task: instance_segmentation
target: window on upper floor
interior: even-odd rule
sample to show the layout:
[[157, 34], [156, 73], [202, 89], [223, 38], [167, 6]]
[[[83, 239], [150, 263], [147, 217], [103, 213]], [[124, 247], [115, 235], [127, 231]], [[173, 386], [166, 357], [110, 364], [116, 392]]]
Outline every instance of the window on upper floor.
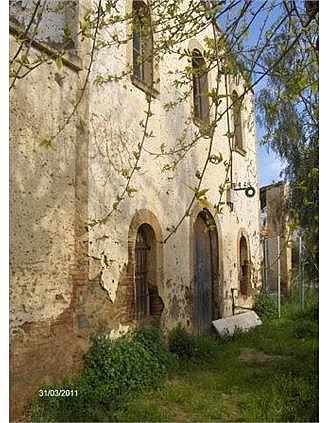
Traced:
[[231, 94], [232, 106], [233, 123], [234, 137], [234, 147], [240, 150], [244, 150], [242, 132], [242, 121], [241, 117], [242, 101], [240, 97], [238, 95], [236, 91], [233, 91], [232, 96]]
[[198, 50], [194, 50], [192, 56], [193, 85], [193, 98], [194, 116], [195, 120], [206, 124], [209, 120], [209, 108], [208, 85], [208, 73], [205, 61], [202, 55]]
[[149, 9], [143, 1], [133, 1], [133, 73], [133, 77], [138, 81], [144, 84], [148, 87], [152, 87], [153, 73], [153, 39], [151, 31], [151, 25]]

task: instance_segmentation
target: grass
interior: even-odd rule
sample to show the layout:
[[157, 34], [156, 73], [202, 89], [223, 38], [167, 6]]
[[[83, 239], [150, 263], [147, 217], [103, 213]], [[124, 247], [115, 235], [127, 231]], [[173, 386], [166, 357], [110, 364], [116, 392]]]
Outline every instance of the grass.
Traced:
[[[66, 405], [43, 403], [40, 409], [40, 402], [34, 403], [34, 421], [172, 421], [180, 422], [193, 421], [271, 421], [318, 421], [318, 319], [316, 301], [311, 301], [304, 312], [300, 313], [297, 306], [292, 303], [283, 304], [281, 319], [264, 317], [264, 324], [244, 334], [239, 333], [231, 338], [214, 335], [196, 338], [185, 336], [179, 329], [176, 333], [174, 348], [180, 355], [165, 352], [163, 345], [154, 338], [151, 331], [132, 336], [116, 346], [105, 342], [94, 350], [92, 363], [102, 363], [93, 367], [98, 375], [102, 375], [104, 365], [110, 374], [114, 368], [118, 371], [111, 384], [104, 379], [101, 383], [102, 400], [93, 397], [92, 406], [83, 400], [83, 410], [86, 420], [75, 414], [75, 419], [69, 420], [64, 415]], [[150, 366], [149, 359], [158, 361], [148, 378], [152, 383], [153, 388], [143, 387], [145, 383], [143, 375], [145, 366]], [[126, 379], [120, 366], [125, 366], [129, 362], [133, 371]], [[82, 375], [81, 386], [87, 386], [90, 391], [89, 380]], [[128, 393], [129, 383], [134, 381], [137, 388]], [[82, 399], [77, 401], [76, 410], [82, 407]], [[138, 357], [135, 352], [136, 345], [140, 350]], [[119, 354], [116, 359], [113, 354], [117, 350]], [[92, 381], [98, 386], [98, 377]], [[153, 372], [157, 372], [158, 377], [152, 377]], [[67, 403], [67, 408], [72, 407], [73, 403]], [[112, 393], [110, 402], [107, 393]], [[192, 347], [188, 348], [188, 342], [192, 342]], [[73, 415], [66, 410], [66, 416]], [[118, 384], [115, 392], [114, 383]], [[130, 356], [135, 360], [132, 364]]]
[[[217, 337], [203, 338], [203, 344], [210, 342], [212, 347], [211, 356], [203, 360], [200, 356], [195, 359], [181, 360], [179, 367], [162, 386], [127, 403], [112, 416], [115, 421], [267, 421], [303, 421], [318, 421], [318, 322], [313, 318], [313, 307], [300, 314], [294, 304], [284, 306], [282, 318], [269, 321], [245, 334], [237, 335], [230, 340]], [[253, 353], [247, 360], [242, 360], [241, 355], [245, 349]], [[259, 361], [260, 356], [268, 359]], [[213, 339], [217, 341], [213, 348]]]

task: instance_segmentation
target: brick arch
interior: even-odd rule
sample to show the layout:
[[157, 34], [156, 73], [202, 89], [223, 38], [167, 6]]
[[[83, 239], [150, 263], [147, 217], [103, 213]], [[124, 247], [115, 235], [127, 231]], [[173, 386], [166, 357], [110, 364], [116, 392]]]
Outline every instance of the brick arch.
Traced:
[[161, 227], [157, 218], [154, 213], [146, 209], [136, 210], [130, 224], [128, 234], [128, 267], [127, 271], [128, 275], [128, 283], [132, 296], [130, 306], [132, 317], [133, 315], [135, 320], [137, 317], [135, 313], [136, 309], [136, 280], [135, 276], [136, 272], [136, 257], [135, 255], [136, 243], [138, 232], [141, 227], [145, 228], [148, 235], [148, 241], [152, 244], [151, 247], [153, 250], [151, 268], [152, 276], [152, 286], [156, 288], [159, 300], [164, 308], [164, 304], [162, 300], [164, 292], [163, 279], [164, 281], [163, 268], [163, 235]]
[[[238, 289], [241, 294], [245, 297], [249, 296], [251, 292], [251, 259], [250, 250], [249, 239], [247, 231], [243, 228], [241, 228], [238, 233], [237, 240], [237, 251], [238, 285]], [[248, 262], [246, 267], [241, 267], [246, 265], [241, 262], [241, 258], [242, 254], [246, 257], [247, 262]], [[241, 243], [245, 242], [244, 252], [241, 249]], [[245, 259], [243, 256], [243, 262]]]

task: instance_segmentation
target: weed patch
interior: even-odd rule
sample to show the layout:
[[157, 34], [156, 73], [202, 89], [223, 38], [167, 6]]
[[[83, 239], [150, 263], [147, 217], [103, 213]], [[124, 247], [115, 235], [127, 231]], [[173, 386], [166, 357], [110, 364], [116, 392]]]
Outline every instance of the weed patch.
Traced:
[[153, 387], [166, 377], [170, 368], [174, 367], [174, 356], [166, 350], [162, 334], [158, 328], [143, 328], [139, 330], [130, 332], [121, 338], [113, 341], [109, 340], [105, 337], [98, 337], [89, 351], [85, 362], [85, 366], [78, 380], [74, 383], [65, 381], [55, 386], [43, 387], [44, 390], [55, 389], [71, 389], [77, 392], [77, 396], [67, 397], [45, 397], [39, 398], [32, 403], [30, 410], [34, 421], [106, 421], [111, 420], [111, 414], [133, 395]]
[[[33, 421], [175, 421], [179, 422], [192, 421], [303, 421], [318, 421], [318, 322], [317, 304], [313, 301], [307, 304], [305, 310], [301, 312], [295, 302], [283, 303], [281, 319], [265, 317], [263, 325], [256, 327], [245, 333], [237, 333], [231, 337], [221, 337], [216, 335], [193, 336], [180, 327], [175, 328], [168, 336], [168, 348], [159, 328], [147, 327], [134, 331], [115, 341], [110, 341], [103, 337], [97, 339], [87, 355], [84, 370], [76, 381], [66, 381], [52, 388], [78, 389], [78, 397], [69, 399], [48, 397], [35, 400], [31, 406]], [[257, 303], [264, 307], [267, 298]]]

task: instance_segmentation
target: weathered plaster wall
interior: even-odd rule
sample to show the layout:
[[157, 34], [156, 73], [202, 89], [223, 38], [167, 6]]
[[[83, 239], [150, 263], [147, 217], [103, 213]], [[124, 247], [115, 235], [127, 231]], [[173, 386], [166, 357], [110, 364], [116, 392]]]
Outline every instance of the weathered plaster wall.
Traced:
[[[76, 35], [77, 25], [92, 4], [89, 0], [41, 3], [27, 36], [31, 38], [28, 55], [29, 63], [41, 59], [45, 61], [22, 79], [17, 79], [11, 91], [10, 102], [10, 267], [10, 414], [13, 419], [22, 416], [23, 409], [34, 393], [44, 383], [50, 383], [76, 370], [82, 363], [83, 356], [89, 344], [89, 338], [78, 336], [83, 322], [78, 310], [88, 283], [87, 237], [86, 226], [88, 219], [87, 213], [88, 137], [88, 93], [86, 89], [74, 117], [66, 121], [81, 93], [80, 89], [87, 73], [81, 69], [86, 68], [90, 49], [89, 40], [77, 44]], [[15, 37], [29, 25], [34, 9], [32, 2], [11, 0], [10, 5], [10, 56], [19, 59], [25, 48], [20, 51]], [[52, 61], [57, 55], [56, 48], [66, 52], [62, 67]], [[61, 130], [52, 142], [53, 149], [39, 145], [42, 140], [50, 139]], [[69, 26], [71, 30], [71, 42], [63, 33]], [[16, 70], [20, 68], [19, 61], [11, 66]]]
[[[59, 12], [59, 19], [50, 20], [47, 10], [43, 16], [43, 23], [29, 50], [28, 57], [31, 63], [42, 53], [47, 60], [22, 79], [17, 79], [10, 95], [10, 312], [10, 332], [11, 418], [22, 416], [23, 407], [42, 383], [53, 381], [76, 369], [81, 363], [83, 349], [74, 335], [74, 325], [75, 285], [83, 284], [88, 276], [83, 267], [77, 267], [77, 253], [80, 242], [77, 222], [81, 219], [81, 208], [77, 207], [81, 201], [80, 163], [83, 158], [76, 153], [81, 151], [83, 124], [80, 110], [65, 126], [52, 143], [53, 149], [40, 145], [44, 139], [51, 139], [63, 125], [72, 110], [72, 103], [76, 100], [80, 83], [76, 61], [58, 68], [46, 55], [62, 41], [63, 19]], [[18, 2], [12, 1], [10, 5], [11, 32], [16, 35], [20, 25], [27, 25], [32, 12], [31, 2]], [[19, 47], [14, 36], [10, 36], [10, 53], [13, 58]], [[44, 43], [46, 50], [40, 45], [40, 41]], [[16, 70], [20, 64], [14, 65]]]
[[[207, 154], [208, 139], [204, 138], [191, 150], [175, 172], [161, 172], [162, 167], [172, 161], [170, 157], [158, 158], [144, 151], [139, 162], [140, 169], [133, 178], [131, 186], [138, 191], [120, 203], [118, 210], [112, 212], [105, 223], [94, 226], [90, 233], [91, 279], [99, 280], [109, 295], [108, 311], [118, 307], [116, 297], [120, 291], [120, 283], [126, 278], [124, 274], [129, 265], [128, 244], [129, 226], [137, 210], [145, 209], [153, 213], [160, 224], [164, 237], [168, 233], [166, 229], [176, 224], [183, 215], [193, 193], [185, 185], [195, 186], [197, 182], [195, 175], [197, 169], [201, 169]], [[129, 75], [120, 81], [102, 84], [93, 88], [90, 98], [91, 120], [89, 194], [89, 205], [90, 219], [100, 219], [107, 216], [127, 181], [121, 173], [123, 169], [130, 169], [135, 159], [133, 153], [142, 139], [143, 128], [139, 124], [144, 119], [147, 108], [145, 93], [133, 84]], [[253, 287], [257, 286], [261, 252], [259, 241], [259, 201], [255, 136], [252, 95], [247, 95], [244, 103], [243, 118], [244, 122], [243, 131], [246, 154], [233, 153], [233, 181], [238, 184], [251, 183], [256, 189], [256, 196], [248, 199], [243, 192], [236, 192], [233, 212], [226, 205], [223, 214], [215, 218], [221, 235], [221, 266], [220, 270], [221, 314], [231, 315], [231, 287], [238, 287], [238, 233], [242, 227], [248, 235], [253, 273]], [[180, 322], [190, 327], [193, 269], [191, 249], [193, 232], [188, 216], [175, 234], [164, 246], [163, 299], [165, 306], [162, 319], [168, 329]], [[152, 115], [147, 130], [153, 132], [154, 138], [146, 139], [144, 146], [149, 152], [158, 152], [162, 143], [167, 150], [176, 145], [177, 140], [186, 130], [186, 140], [190, 141], [196, 128], [192, 122], [185, 124], [192, 116], [192, 98], [169, 111], [165, 111], [163, 104], [177, 100], [177, 89], [173, 86], [174, 75], [169, 73], [186, 65], [186, 61], [172, 55], [165, 55], [158, 67], [160, 81], [158, 85], [159, 95], [152, 100], [151, 107]], [[110, 49], [104, 49], [98, 53], [93, 71], [95, 75], [122, 74], [131, 58], [131, 47], [129, 43]], [[224, 181], [225, 168], [222, 164], [218, 166], [210, 164], [203, 186], [210, 189], [206, 198], [213, 205], [219, 200], [219, 184]], [[224, 117], [215, 134], [212, 154], [222, 154], [225, 160], [229, 158], [229, 146], [225, 134], [229, 131]], [[212, 36], [209, 30], [193, 42], [201, 46], [205, 35]], [[215, 73], [209, 75], [210, 88], [215, 88]], [[220, 82], [220, 95], [226, 92], [223, 78]], [[127, 30], [123, 25], [118, 29], [122, 38]], [[249, 300], [239, 299], [240, 305], [249, 304]], [[229, 91], [237, 87], [229, 81]], [[191, 45], [189, 40], [182, 46], [187, 49]], [[220, 112], [226, 107], [222, 103]], [[236, 88], [242, 92], [241, 85]], [[109, 61], [107, 57], [116, 58]]]
[[10, 21], [25, 28], [29, 27], [29, 34], [35, 39], [39, 41], [44, 42], [51, 46], [59, 49], [72, 50], [76, 47], [76, 38], [78, 26], [78, 0], [58, 0], [49, 2], [45, 0], [39, 2], [35, 2], [30, 0], [9, 0], [10, 10]]
[[[54, 66], [43, 65], [32, 77], [27, 76], [23, 84], [18, 83], [11, 99], [10, 132], [10, 144], [11, 236], [10, 240], [11, 262], [13, 272], [11, 301], [13, 314], [12, 329], [25, 322], [37, 321], [58, 315], [66, 308], [70, 301], [71, 289], [67, 283], [68, 269], [73, 260], [74, 246], [74, 233], [73, 229], [75, 197], [75, 126], [74, 119], [65, 129], [51, 149], [40, 146], [40, 142], [54, 134], [70, 109], [69, 97], [76, 91], [76, 74], [65, 67], [61, 70], [62, 86], [57, 86], [56, 77], [60, 71]], [[32, 280], [33, 274], [38, 276]]]

